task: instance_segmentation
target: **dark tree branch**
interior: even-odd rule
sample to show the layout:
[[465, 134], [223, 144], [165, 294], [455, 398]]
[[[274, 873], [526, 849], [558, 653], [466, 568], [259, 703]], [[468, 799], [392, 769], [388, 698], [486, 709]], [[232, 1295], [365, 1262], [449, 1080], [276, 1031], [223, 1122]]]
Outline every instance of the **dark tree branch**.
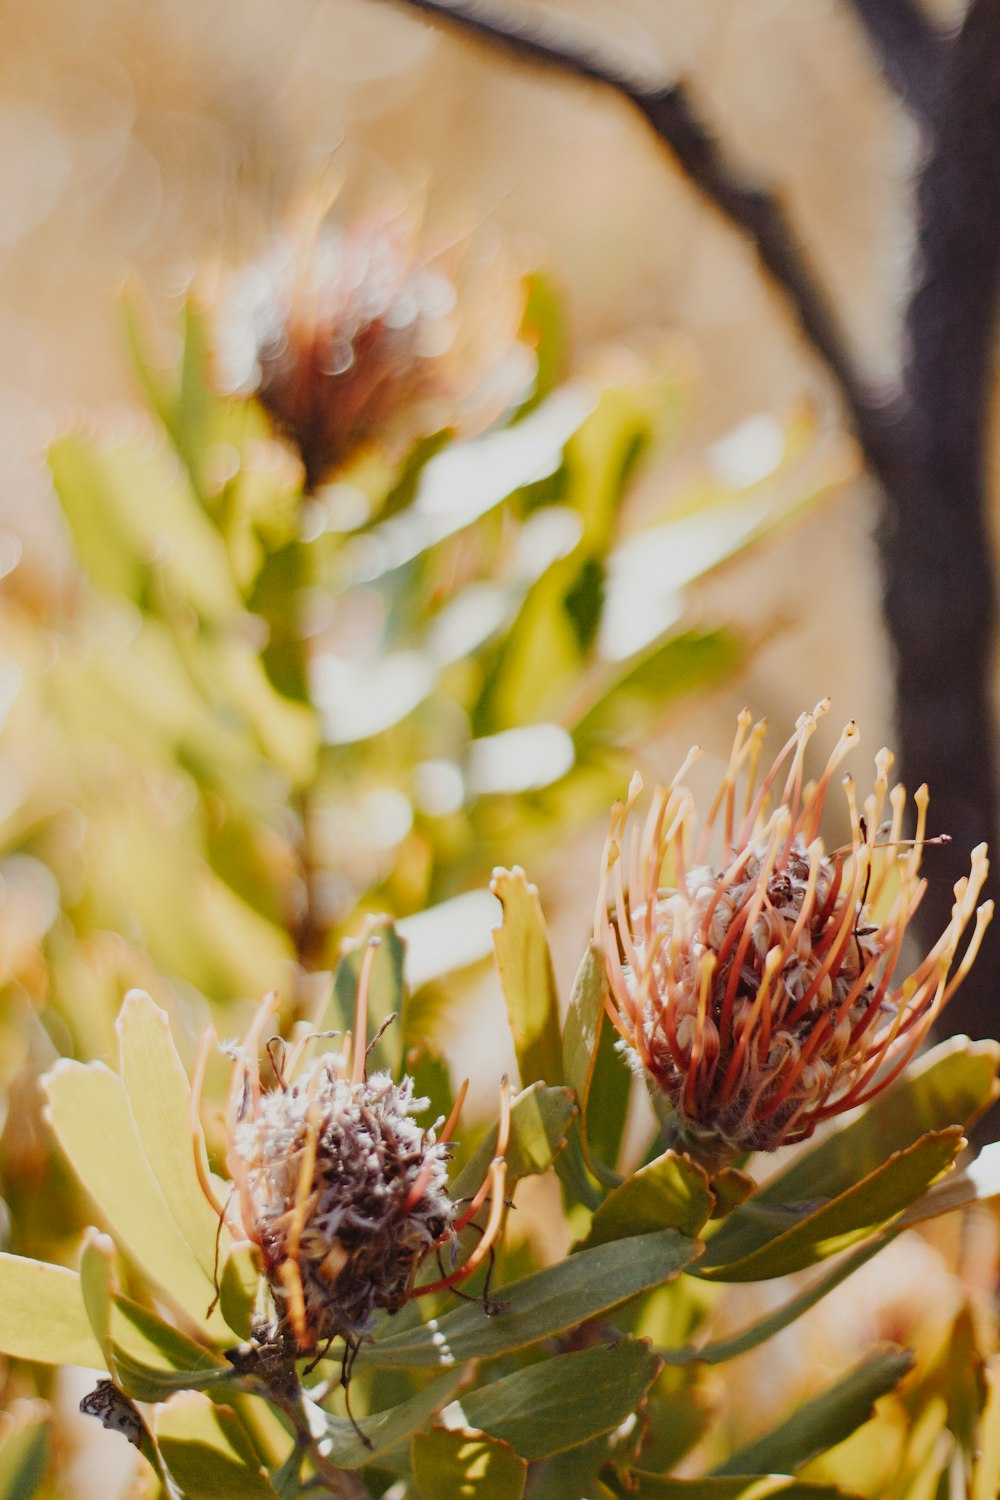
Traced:
[[[931, 151], [918, 181], [918, 280], [907, 313], [906, 407], [894, 456], [882, 476], [888, 499], [880, 539], [888, 623], [897, 658], [897, 694], [903, 778], [912, 787], [926, 780], [931, 789], [933, 830], [950, 832], [952, 844], [927, 853], [930, 886], [918, 919], [922, 939], [936, 938], [948, 918], [952, 882], [968, 870], [968, 850], [997, 828], [992, 688], [996, 596], [988, 514], [988, 431], [1000, 269], [1000, 0], [975, 0], [951, 52], [949, 71], [934, 121]], [[996, 971], [1000, 956], [1000, 932], [995, 924], [977, 963], [949, 1010], [947, 1027], [980, 1035], [997, 1034]]]
[[927, 123], [932, 121], [945, 76], [949, 40], [931, 25], [916, 0], [848, 0], [863, 26], [888, 83], [912, 112]]
[[[991, 676], [996, 605], [992, 550], [987, 531], [986, 439], [991, 366], [1000, 271], [1000, 0], [974, 0], [958, 38], [937, 37], [907, 0], [851, 0], [897, 89], [924, 118], [931, 143], [918, 188], [918, 283], [907, 312], [907, 349], [902, 394], [881, 406], [856, 372], [834, 317], [776, 200], [745, 183], [698, 119], [684, 90], [620, 70], [561, 30], [538, 30], [473, 0], [399, 0], [531, 60], [612, 89], [635, 106], [705, 198], [754, 243], [771, 280], [783, 291], [804, 334], [836, 379], [870, 467], [885, 491], [879, 539], [889, 632], [894, 646], [903, 779], [912, 788], [927, 780], [934, 794], [932, 831], [950, 832], [953, 842], [927, 854], [931, 883], [916, 924], [927, 945], [935, 941], [950, 915], [951, 884], [968, 870], [968, 851], [997, 828]], [[994, 977], [1000, 962], [1000, 921], [950, 1011], [949, 1026], [980, 1036], [996, 1033]]]
[[684, 87], [664, 84], [614, 63], [587, 45], [569, 28], [526, 21], [509, 9], [502, 11], [479, 0], [398, 0], [403, 5], [443, 21], [528, 60], [601, 85], [619, 94], [640, 112], [686, 176], [710, 204], [753, 243], [770, 279], [782, 290], [808, 343], [824, 360], [838, 384], [862, 446], [877, 469], [885, 445], [890, 413], [867, 389], [850, 356], [837, 319], [812, 274], [805, 255], [779, 202], [773, 195], [746, 183], [699, 119]]

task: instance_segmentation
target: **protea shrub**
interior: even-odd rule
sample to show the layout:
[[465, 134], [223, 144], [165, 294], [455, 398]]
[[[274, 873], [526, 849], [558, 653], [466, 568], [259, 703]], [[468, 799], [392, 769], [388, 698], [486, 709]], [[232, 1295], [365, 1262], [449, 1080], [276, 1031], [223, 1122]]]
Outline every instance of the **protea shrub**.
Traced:
[[[876, 757], [874, 789], [860, 805], [851, 776], [843, 779], [851, 830], [848, 844], [827, 852], [819, 831], [831, 781], [859, 735], [853, 721], [844, 730], [817, 781], [805, 783], [805, 750], [827, 703], [804, 715], [758, 785], [756, 778], [766, 726], [742, 712], [726, 773], [700, 830], [692, 797], [681, 780], [700, 752], [693, 749], [670, 785], [657, 787], [645, 822], [637, 828], [630, 815], [643, 787], [635, 777], [626, 802], [615, 805], [605, 852], [594, 934], [605, 952], [610, 988], [608, 1012], [634, 1063], [668, 1111], [671, 1140], [709, 1167], [809, 1138], [823, 1120], [869, 1100], [901, 1074], [970, 966], [992, 913], [992, 903], [975, 908], [988, 868], [985, 844], [972, 851], [970, 875], [956, 883], [951, 919], [934, 946], [903, 980], [897, 974], [905, 933], [926, 887], [919, 870], [926, 839], [927, 788], [915, 793], [916, 827], [913, 838], [904, 838], [905, 791], [887, 781], [893, 758], [884, 748]], [[975, 912], [975, 931], [956, 967], [960, 939]]]

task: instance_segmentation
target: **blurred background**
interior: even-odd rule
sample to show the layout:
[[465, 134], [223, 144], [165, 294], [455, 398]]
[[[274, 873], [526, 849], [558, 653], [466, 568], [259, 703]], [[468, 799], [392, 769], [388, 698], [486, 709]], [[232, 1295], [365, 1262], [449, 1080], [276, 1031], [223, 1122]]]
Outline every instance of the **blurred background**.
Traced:
[[[772, 721], [775, 749], [801, 709], [832, 696], [816, 759], [850, 716], [863, 728], [857, 776], [892, 733], [893, 700], [872, 540], [876, 504], [826, 371], [805, 345], [747, 243], [699, 198], [627, 105], [609, 91], [529, 67], [380, 0], [4, 4], [0, 86], [0, 706], [0, 1079], [7, 1101], [1, 1159], [13, 1250], [71, 1259], [81, 1218], [40, 1122], [36, 1077], [59, 1053], [114, 1060], [114, 1011], [128, 984], [144, 984], [169, 1011], [186, 1057], [212, 1012], [231, 1035], [260, 991], [277, 984], [291, 1014], [307, 1014], [340, 947], [375, 911], [397, 916], [407, 940], [416, 1014], [454, 1067], [491, 1087], [508, 1043], [488, 956], [493, 864], [520, 862], [541, 890], [564, 995], [589, 931], [607, 808], [638, 763], [648, 781], [672, 773], [692, 740], [709, 752], [695, 784], [712, 786], [743, 704]], [[919, 133], [889, 93], [850, 8], [831, 0], [577, 0], [550, 8], [633, 69], [689, 83], [704, 118], [750, 175], [775, 189], [839, 309], [855, 359], [876, 385], [896, 377]], [[473, 329], [478, 383], [496, 390], [477, 421], [436, 425], [342, 455], [305, 498], [294, 432], [277, 436], [247, 396], [262, 355], [235, 396], [224, 390], [236, 323], [275, 266], [275, 237], [296, 236], [320, 204], [335, 236], [389, 219], [393, 253], [455, 284], [455, 326]], [[43, 1208], [38, 1186], [64, 1195], [65, 1223]], [[989, 1234], [973, 1248], [980, 1282], [995, 1250]], [[943, 1236], [941, 1274], [965, 1252]]]

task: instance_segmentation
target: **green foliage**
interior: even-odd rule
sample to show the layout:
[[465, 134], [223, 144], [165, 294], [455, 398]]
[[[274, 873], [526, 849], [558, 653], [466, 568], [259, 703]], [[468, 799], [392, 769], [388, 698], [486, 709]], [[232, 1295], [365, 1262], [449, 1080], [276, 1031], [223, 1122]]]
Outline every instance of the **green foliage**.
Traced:
[[[950, 1174], [968, 1126], [996, 1096], [997, 1045], [948, 1042], [757, 1188], [753, 1161], [713, 1172], [651, 1135], [607, 1015], [605, 956], [589, 945], [570, 996], [560, 998], [540, 895], [521, 868], [604, 808], [631, 772], [635, 748], [674, 702], [729, 675], [750, 649], [727, 619], [695, 624], [684, 590], [809, 505], [835, 479], [802, 423], [790, 424], [775, 480], [735, 489], [705, 472], [625, 525], [631, 480], [673, 436], [691, 397], [682, 381], [652, 371], [626, 385], [565, 380], [563, 316], [551, 284], [538, 277], [529, 289], [524, 326], [537, 348], [536, 384], [481, 437], [428, 434], [405, 451], [356, 454], [314, 495], [252, 400], [220, 397], [209, 379], [210, 322], [204, 309], [186, 308], [175, 367], [154, 359], [134, 306], [126, 319], [151, 425], [118, 439], [89, 429], [60, 436], [49, 457], [79, 576], [51, 619], [10, 607], [11, 648], [30, 687], [8, 725], [25, 784], [22, 803], [0, 827], [0, 877], [31, 874], [45, 897], [19, 951], [0, 957], [0, 1083], [42, 1070], [50, 1157], [25, 1169], [7, 1145], [13, 1252], [0, 1254], [0, 1349], [25, 1389], [46, 1389], [45, 1367], [68, 1364], [106, 1371], [163, 1494], [187, 1497], [405, 1494], [406, 1500], [827, 1499], [865, 1489], [857, 1453], [891, 1427], [905, 1477], [884, 1500], [943, 1492], [945, 1434], [974, 1500], [997, 1488], [997, 1373], [968, 1307], [941, 1328], [930, 1356], [880, 1349], [727, 1450], [717, 1370], [792, 1325], [908, 1225], [1000, 1194], [995, 1154]], [[492, 941], [521, 1087], [488, 1126], [489, 1100], [456, 1129], [448, 1180], [460, 1232], [440, 1236], [368, 1336], [280, 1355], [278, 1375], [261, 1361], [302, 1284], [293, 1253], [276, 1270], [242, 1218], [237, 1133], [252, 1119], [254, 1081], [237, 1082], [221, 1125], [222, 1069], [214, 1053], [195, 1100], [189, 1080], [201, 1028], [240, 1031], [247, 1001], [276, 986], [273, 1025], [288, 1047], [259, 1036], [265, 1089], [289, 1091], [285, 1059], [334, 1055], [364, 1014], [354, 1053], [431, 1100], [419, 1128], [438, 1130], [459, 1096], [445, 1043], [463, 989], [456, 971], [487, 956]], [[46, 1411], [33, 1401], [0, 1426], [0, 1500], [54, 1494]], [[732, 1335], [711, 1326], [724, 1284], [780, 1278], [818, 1267]], [[300, 1235], [310, 1204], [305, 1176], [286, 1216]], [[331, 1230], [327, 1285], [336, 1285], [343, 1242]]]

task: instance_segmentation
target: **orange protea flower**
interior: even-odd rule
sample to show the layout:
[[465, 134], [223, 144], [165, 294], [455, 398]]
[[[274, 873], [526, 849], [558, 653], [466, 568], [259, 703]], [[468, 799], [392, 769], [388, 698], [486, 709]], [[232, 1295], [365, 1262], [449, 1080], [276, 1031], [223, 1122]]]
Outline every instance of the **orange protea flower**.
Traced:
[[[977, 909], [974, 933], [953, 975], [953, 960], [987, 874], [986, 846], [973, 850], [970, 875], [957, 883], [951, 921], [926, 957], [902, 983], [893, 980], [905, 932], [926, 887], [918, 872], [925, 839], [927, 789], [915, 794], [917, 826], [914, 840], [902, 840], [905, 791], [887, 784], [893, 757], [884, 749], [877, 754], [875, 787], [859, 809], [851, 777], [844, 778], [851, 823], [851, 845], [827, 853], [817, 833], [830, 781], [859, 734], [853, 721], [845, 728], [818, 782], [802, 785], [805, 748], [828, 702], [803, 716], [758, 788], [754, 781], [766, 726], [742, 712], [727, 771], [698, 837], [693, 799], [680, 780], [700, 752], [693, 749], [670, 786], [657, 788], [642, 832], [627, 827], [642, 782], [635, 777], [626, 803], [614, 808], [594, 931], [605, 953], [610, 986], [608, 1014], [653, 1088], [671, 1106], [670, 1141], [713, 1169], [748, 1151], [768, 1150], [809, 1137], [821, 1121], [872, 1098], [904, 1069], [970, 966], [992, 913], [992, 902]], [[711, 855], [721, 819], [721, 850]], [[746, 782], [737, 811], [737, 787]]]
[[[412, 1117], [428, 1104], [414, 1096], [410, 1077], [396, 1084], [386, 1072], [367, 1074], [367, 995], [378, 937], [369, 938], [360, 974], [353, 1046], [348, 1033], [337, 1050], [303, 1061], [317, 1037], [307, 1031], [289, 1050], [275, 1037], [266, 1046], [275, 1086], [265, 1090], [260, 1079], [259, 1048], [276, 1000], [271, 995], [263, 1001], [244, 1040], [227, 1048], [236, 1063], [227, 1109], [229, 1147], [227, 1163], [234, 1185], [229, 1204], [221, 1205], [200, 1162], [202, 1185], [221, 1218], [257, 1246], [275, 1312], [257, 1328], [257, 1344], [293, 1358], [316, 1351], [321, 1355], [336, 1337], [343, 1339], [345, 1376], [359, 1344], [369, 1336], [377, 1310], [396, 1312], [412, 1297], [454, 1286], [471, 1275], [489, 1254], [499, 1229], [504, 1206], [505, 1152], [509, 1119], [506, 1080], [503, 1085], [497, 1154], [479, 1192], [461, 1208], [448, 1194], [447, 1173], [451, 1137], [465, 1093], [464, 1085], [451, 1116], [440, 1129], [418, 1126]], [[489, 1219], [475, 1248], [465, 1261], [457, 1265], [458, 1236], [490, 1197]], [[434, 1281], [417, 1285], [417, 1276], [428, 1255], [440, 1256], [449, 1249], [453, 1267]], [[194, 1092], [197, 1098], [213, 1033], [203, 1045]]]
[[524, 292], [512, 277], [486, 297], [472, 295], [471, 316], [458, 309], [459, 291], [454, 275], [418, 250], [414, 224], [403, 214], [368, 216], [346, 231], [313, 223], [291, 237], [276, 242], [268, 256], [239, 276], [228, 310], [222, 358], [227, 386], [256, 393], [278, 427], [296, 446], [304, 463], [308, 493], [365, 447], [377, 443], [390, 453], [448, 426], [463, 425], [474, 411], [488, 421], [511, 400], [526, 374], [524, 358], [511, 358]]

